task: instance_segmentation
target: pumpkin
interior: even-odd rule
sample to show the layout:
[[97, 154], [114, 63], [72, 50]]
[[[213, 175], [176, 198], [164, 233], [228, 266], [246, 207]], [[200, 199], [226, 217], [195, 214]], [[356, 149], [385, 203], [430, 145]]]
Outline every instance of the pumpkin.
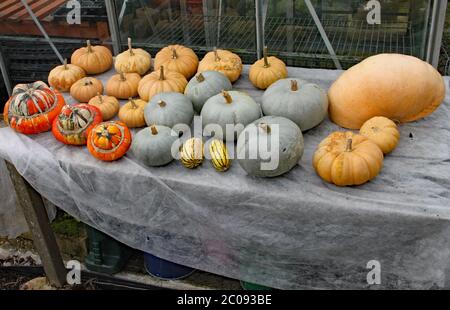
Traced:
[[199, 60], [197, 56], [192, 49], [186, 47], [181, 45], [169, 45], [158, 52], [155, 57], [154, 67], [157, 68], [164, 66], [167, 71], [174, 71], [182, 74], [187, 79], [191, 77], [196, 73], [199, 62]]
[[92, 105], [98, 108], [101, 112], [102, 117], [104, 121], [105, 121], [109, 120], [116, 116], [120, 108], [120, 106], [119, 102], [115, 97], [111, 96], [104, 96], [99, 93], [94, 97], [87, 104]]
[[143, 49], [139, 48], [133, 49], [131, 42], [131, 38], [128, 38], [128, 50], [123, 52], [116, 56], [115, 63], [115, 68], [117, 72], [128, 73], [137, 73], [140, 75], [144, 75], [150, 69], [151, 65], [151, 55]]
[[207, 53], [204, 57], [200, 62], [198, 68], [198, 74], [207, 71], [218, 71], [224, 74], [228, 77], [231, 82], [235, 82], [240, 76], [243, 68], [241, 58], [237, 55], [231, 52], [226, 50], [214, 49], [214, 51]]
[[243, 169], [250, 175], [260, 177], [275, 177], [286, 173], [296, 166], [303, 155], [304, 149], [304, 142], [302, 133], [299, 127], [293, 122], [287, 118], [274, 116], [267, 116], [257, 120], [246, 127], [239, 136], [237, 144], [237, 154], [238, 162]]
[[202, 73], [199, 73], [189, 81], [187, 85], [184, 93], [192, 102], [195, 110], [199, 113], [201, 112], [203, 106], [208, 99], [224, 90], [228, 91], [232, 89], [232, 85], [230, 81], [223, 73], [216, 71], [206, 71]]
[[82, 145], [86, 144], [88, 134], [92, 129], [93, 127], [102, 122], [102, 118], [101, 111], [94, 106], [86, 104], [77, 104], [72, 106], [68, 105], [64, 106], [57, 118], [54, 119], [52, 127], [52, 132], [56, 139], [64, 144], [75, 145]]
[[187, 168], [192, 169], [197, 167], [201, 165], [204, 159], [203, 141], [199, 138], [194, 137], [187, 140], [182, 146], [180, 152], [180, 160], [183, 165]]
[[131, 132], [125, 124], [119, 121], [106, 121], [108, 122], [103, 122], [94, 127], [89, 133], [87, 144], [89, 152], [96, 158], [103, 161], [113, 161], [119, 159], [124, 156], [130, 147], [132, 142]]
[[387, 118], [383, 117], [374, 117], [364, 123], [360, 130], [360, 134], [366, 137], [373, 142], [382, 150], [384, 154], [388, 154], [395, 149], [398, 143], [400, 138], [400, 134], [395, 123], [391, 120]]
[[272, 115], [285, 117], [293, 121], [304, 131], [308, 130], [320, 124], [326, 117], [328, 109], [328, 99], [325, 91], [315, 84], [310, 83], [299, 79], [283, 79], [274, 83], [264, 92], [261, 105], [264, 115]]
[[73, 84], [80, 79], [86, 76], [85, 72], [81, 67], [71, 64], [67, 64], [67, 59], [65, 59], [64, 64], [56, 67], [50, 71], [48, 78], [49, 85], [54, 88], [60, 91], [68, 91]]
[[429, 64], [417, 58], [411, 56], [395, 54], [381, 54], [368, 58], [344, 72], [331, 87], [328, 94], [330, 102], [329, 112], [331, 120], [343, 128], [358, 129], [368, 120], [375, 116], [383, 116], [403, 123], [417, 120], [430, 114], [439, 107], [445, 96], [445, 85], [442, 76]]
[[15, 86], [9, 99], [5, 104], [3, 114], [5, 122], [13, 129], [24, 134], [35, 134], [47, 131], [51, 129], [53, 120], [57, 117], [65, 103], [64, 97], [56, 90], [51, 89], [48, 85], [41, 81], [28, 84], [19, 84]]
[[167, 73], [162, 65], [159, 70], [147, 75], [140, 80], [138, 87], [138, 92], [141, 99], [149, 101], [155, 95], [159, 93], [166, 92], [176, 92], [183, 93], [188, 82], [185, 77], [181, 74], [177, 72], [169, 71]]
[[80, 102], [85, 103], [89, 102], [90, 100], [98, 94], [103, 94], [103, 86], [101, 81], [95, 78], [91, 77], [86, 77], [79, 80], [72, 85], [70, 89], [70, 95], [75, 99]]
[[215, 131], [215, 135], [218, 137], [222, 136], [223, 139], [234, 141], [245, 126], [261, 117], [261, 112], [260, 107], [250, 96], [245, 93], [237, 91], [223, 91], [223, 92], [207, 100], [201, 112], [202, 121], [204, 127], [213, 124], [220, 127], [222, 131], [221, 133]]
[[190, 125], [194, 116], [194, 110], [191, 102], [187, 97], [182, 94], [173, 92], [166, 92], [155, 95], [146, 106], [144, 112], [145, 121], [149, 126], [153, 124], [166, 126], [172, 128], [177, 124], [185, 124]]
[[213, 166], [217, 171], [222, 172], [227, 171], [230, 167], [231, 163], [229, 157], [227, 148], [224, 142], [220, 140], [216, 139], [213, 139], [210, 144], [209, 146], [209, 150], [211, 158], [211, 162]]
[[382, 168], [383, 162], [383, 153], [377, 145], [364, 136], [350, 132], [334, 132], [322, 141], [315, 152], [313, 158], [313, 166], [319, 176], [324, 180], [339, 186], [350, 186], [363, 184], [373, 179], [378, 175]]
[[119, 99], [126, 99], [137, 96], [138, 92], [137, 91], [139, 83], [141, 79], [140, 75], [136, 73], [124, 73], [120, 73], [112, 76], [108, 81], [106, 85], [106, 93], [111, 96], [113, 96]]
[[252, 84], [256, 87], [260, 89], [266, 89], [275, 82], [281, 79], [286, 78], [288, 74], [286, 66], [284, 62], [278, 58], [273, 56], [269, 57], [267, 55], [267, 46], [264, 49], [264, 55], [262, 59], [258, 60], [250, 67], [249, 74], [249, 78]]
[[147, 166], [162, 166], [171, 162], [174, 158], [172, 155], [172, 145], [178, 140], [178, 136], [171, 128], [164, 126], [153, 125], [139, 131], [134, 137], [131, 149], [132, 153]]
[[129, 98], [129, 102], [128, 102], [120, 108], [118, 116], [120, 120], [124, 123], [130, 128], [143, 127], [146, 125], [144, 115], [144, 109], [147, 104], [145, 100]]
[[80, 67], [88, 74], [99, 74], [108, 71], [112, 67], [113, 59], [111, 51], [107, 47], [101, 46], [92, 46], [89, 39], [87, 42], [87, 46], [78, 49], [72, 54], [71, 59], [71, 63]]

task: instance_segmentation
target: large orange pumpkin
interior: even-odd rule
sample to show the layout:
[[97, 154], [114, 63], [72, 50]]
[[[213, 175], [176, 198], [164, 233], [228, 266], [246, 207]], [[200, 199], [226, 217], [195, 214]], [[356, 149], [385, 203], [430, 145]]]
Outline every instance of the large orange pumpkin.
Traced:
[[445, 96], [445, 86], [443, 78], [431, 65], [415, 57], [397, 54], [381, 54], [370, 57], [346, 71], [340, 77], [332, 86], [329, 91], [329, 110], [331, 120], [342, 127], [353, 129], [358, 129], [368, 120], [376, 116], [382, 116], [401, 122], [415, 121], [428, 115], [438, 108]]
[[131, 133], [127, 126], [123, 122], [117, 121], [109, 121], [98, 124], [89, 134], [87, 145], [89, 152], [97, 159], [105, 161], [113, 161], [118, 159], [125, 155], [131, 145], [132, 139]]
[[63, 96], [57, 91], [50, 88], [43, 81], [39, 81], [29, 84], [19, 84], [14, 87], [12, 95], [5, 105], [4, 110], [4, 120], [10, 127], [19, 132], [25, 134], [35, 134], [47, 131], [51, 129], [53, 120], [57, 117], [65, 103]]
[[79, 104], [71, 106], [69, 105], [64, 106], [57, 118], [53, 121], [52, 132], [56, 139], [64, 144], [75, 145], [82, 145], [86, 144], [88, 134], [94, 126], [102, 122], [102, 115], [100, 110], [96, 106], [85, 104]]

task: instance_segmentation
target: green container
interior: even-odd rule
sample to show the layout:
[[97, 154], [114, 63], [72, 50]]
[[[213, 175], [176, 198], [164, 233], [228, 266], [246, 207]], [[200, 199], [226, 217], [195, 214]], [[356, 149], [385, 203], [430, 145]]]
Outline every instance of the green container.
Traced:
[[244, 290], [272, 290], [272, 288], [256, 284], [248, 282], [242, 281], [240, 281], [241, 285]]
[[113, 274], [121, 271], [129, 259], [131, 252], [129, 248], [116, 240], [101, 232], [91, 227], [86, 225], [86, 229], [88, 237], [87, 243], [88, 253], [85, 260], [85, 265], [88, 270], [108, 274]]

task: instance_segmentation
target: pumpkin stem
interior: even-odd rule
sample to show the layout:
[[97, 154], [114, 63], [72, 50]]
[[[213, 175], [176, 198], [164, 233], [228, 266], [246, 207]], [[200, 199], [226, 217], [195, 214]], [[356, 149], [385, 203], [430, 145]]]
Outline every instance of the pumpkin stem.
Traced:
[[158, 100], [158, 105], [163, 108], [166, 106], [166, 102], [162, 100], [160, 100], [159, 102]]
[[205, 78], [202, 73], [200, 73], [196, 76], [196, 80], [200, 83], [206, 80], [205, 79]]
[[68, 70], [67, 61], [67, 57], [65, 60], [64, 58], [63, 67], [64, 65], [64, 70]]
[[122, 81], [126, 81], [126, 80], [125, 76], [123, 72], [119, 72], [121, 82]]
[[172, 59], [177, 59], [178, 57], [177, 53], [175, 48], [172, 48]]
[[150, 126], [151, 131], [152, 135], [157, 135], [158, 133], [156, 126], [154, 124]]
[[134, 56], [134, 53], [132, 47], [132, 42], [130, 36], [128, 39], [128, 46], [129, 52], [131, 56]]
[[87, 48], [89, 53], [92, 53], [92, 48], [90, 40], [87, 40]]
[[160, 76], [159, 80], [165, 80], [164, 69], [164, 67], [162, 66], [160, 66]]
[[347, 152], [351, 152], [352, 150], [352, 139], [350, 138], [347, 140], [346, 149], [345, 151]]
[[228, 92], [224, 90], [222, 90], [222, 94], [225, 99], [227, 104], [231, 104], [233, 102], [232, 98]]
[[218, 54], [217, 48], [215, 47], [214, 46], [214, 50], [213, 50], [215, 58], [215, 62], [217, 62], [221, 60]]
[[131, 96], [129, 99], [129, 100], [133, 109], [137, 109], [138, 107], [136, 103], [135, 102]]
[[264, 123], [260, 123], [259, 126], [262, 129], [268, 134], [272, 133], [271, 132], [271, 128], [268, 124]]
[[268, 53], [268, 49], [266, 45], [263, 50], [264, 66], [264, 68], [266, 68], [270, 67], [270, 65], [268, 61], [268, 57], [267, 55]]
[[291, 80], [291, 91], [298, 91], [298, 84], [296, 80]]

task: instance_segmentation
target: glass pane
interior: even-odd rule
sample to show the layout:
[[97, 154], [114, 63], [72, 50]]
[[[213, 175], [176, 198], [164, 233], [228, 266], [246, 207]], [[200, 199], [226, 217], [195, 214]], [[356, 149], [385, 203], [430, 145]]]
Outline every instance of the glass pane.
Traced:
[[256, 60], [255, 11], [253, 0], [171, 0], [115, 0], [116, 9], [118, 16], [121, 40], [126, 49], [127, 37], [131, 37], [137, 46], [144, 47], [154, 56], [159, 49], [170, 44], [181, 44], [192, 48], [200, 57], [215, 47], [226, 49], [236, 52], [242, 57], [244, 62], [252, 62]]
[[[374, 12], [373, 8], [365, 10], [368, 1], [358, 0], [340, 0], [336, 1], [318, 0], [311, 0], [312, 4], [342, 67], [347, 68], [371, 55], [385, 52], [392, 53], [402, 53], [424, 58], [430, 10], [430, 0], [406, 0], [392, 1], [388, 0], [372, 1], [380, 3], [380, 24], [369, 24], [367, 18], [369, 13]], [[271, 53], [279, 56], [292, 66], [331, 68], [336, 68], [333, 61], [315, 22], [306, 5], [304, 0], [266, 0], [264, 7], [267, 13], [265, 25], [265, 42], [268, 46]]]

